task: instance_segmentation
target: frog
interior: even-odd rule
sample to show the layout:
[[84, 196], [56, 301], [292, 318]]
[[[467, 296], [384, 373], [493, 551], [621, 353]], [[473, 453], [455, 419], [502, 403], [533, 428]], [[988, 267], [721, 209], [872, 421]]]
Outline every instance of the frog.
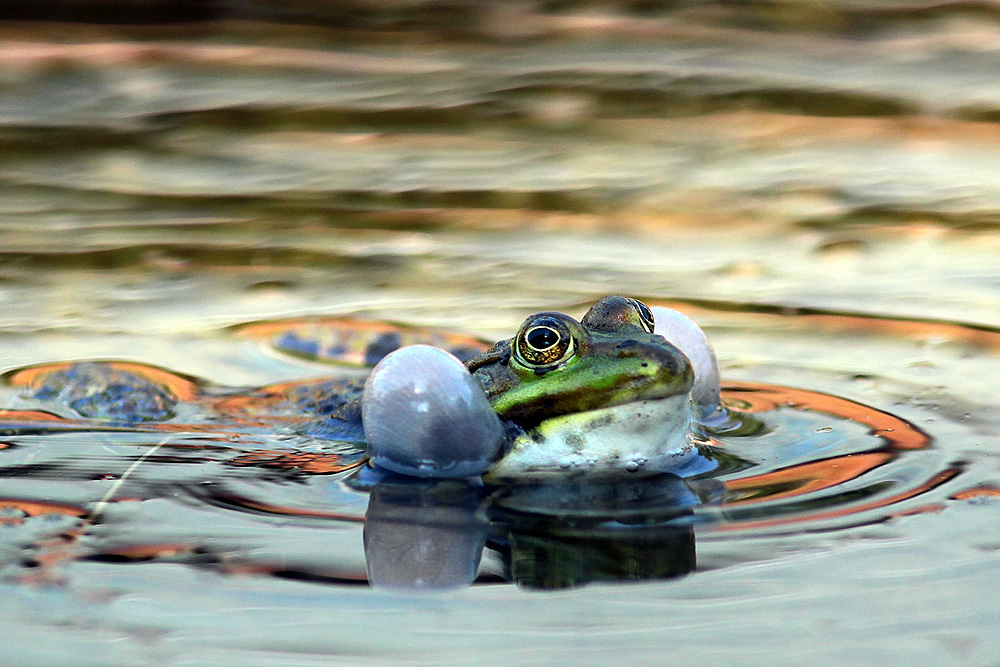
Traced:
[[[183, 391], [160, 384], [170, 374], [137, 364], [83, 362], [55, 365], [51, 372], [33, 372], [24, 385], [34, 401], [59, 401], [83, 417], [125, 425], [169, 421], [183, 401], [194, 401], [226, 423], [247, 416], [251, 404], [254, 418], [275, 415], [276, 422], [314, 439], [347, 441], [378, 459], [370, 435], [380, 427], [398, 441], [418, 448], [406, 454], [421, 464], [396, 466], [395, 471], [427, 476], [487, 473], [493, 480], [580, 471], [614, 474], [642, 469], [679, 471], [699, 461], [699, 439], [705, 420], [700, 418], [700, 405], [718, 406], [717, 367], [711, 354], [708, 372], [700, 372], [691, 359], [701, 359], [710, 348], [697, 326], [686, 320], [703, 337], [683, 349], [656, 331], [657, 321], [669, 322], [637, 299], [612, 294], [597, 301], [579, 321], [562, 313], [547, 310], [527, 317], [514, 335], [463, 361], [440, 349], [436, 363], [398, 365], [395, 373], [420, 384], [434, 381], [439, 400], [428, 415], [428, 402], [390, 393], [388, 406], [369, 396], [372, 380], [393, 356], [422, 346], [398, 349], [382, 359], [366, 382], [359, 377], [288, 383], [235, 394], [220, 387], [205, 393], [196, 382]], [[434, 457], [460, 457], [479, 440], [488, 441], [474, 457], [475, 465], [449, 469]], [[448, 400], [458, 397], [476, 408], [457, 415], [449, 413]], [[715, 378], [715, 390], [698, 390], [705, 377]], [[365, 419], [365, 404], [374, 405], [373, 417]], [[436, 451], [424, 451], [420, 441]]]
[[[695, 474], [709, 465], [700, 452], [705, 433], [700, 419], [721, 409], [715, 359], [701, 330], [687, 319], [698, 335], [693, 337], [674, 325], [671, 330], [685, 346], [688, 354], [656, 331], [657, 316], [640, 300], [612, 294], [597, 301], [579, 321], [561, 312], [545, 311], [527, 317], [513, 336], [466, 361], [464, 367], [430, 349], [404, 348], [382, 361], [366, 385], [364, 418], [371, 457], [376, 464], [398, 472], [420, 476], [464, 476], [473, 470], [485, 473], [485, 479], [499, 482], [540, 475], [592, 474], [611, 475], [641, 471]], [[697, 373], [688, 353], [711, 370]], [[670, 314], [659, 318], [670, 324]]]

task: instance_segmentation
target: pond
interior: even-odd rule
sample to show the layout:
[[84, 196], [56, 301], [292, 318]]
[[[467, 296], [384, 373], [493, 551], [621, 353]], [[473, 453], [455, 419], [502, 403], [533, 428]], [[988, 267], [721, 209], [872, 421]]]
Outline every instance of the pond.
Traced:
[[[601, 3], [367, 6], [207, 7], [204, 16], [163, 0], [144, 18], [112, 3], [65, 23], [55, 4], [12, 10], [0, 28], [0, 352], [0, 565], [6, 664], [42, 665], [604, 664], [623, 659], [639, 664], [988, 664], [1000, 658], [997, 595], [1000, 423], [992, 393], [1000, 372], [1000, 142], [996, 66], [1000, 17], [991, 5], [831, 3]], [[400, 343], [426, 342], [467, 354], [513, 334], [527, 315], [553, 309], [577, 318], [605, 294], [624, 294], [686, 313], [704, 328], [719, 358], [725, 403], [764, 424], [749, 434], [718, 434], [703, 443], [709, 465], [688, 475], [501, 486], [378, 477], [351, 439], [324, 429], [333, 385], [359, 383], [373, 362]], [[100, 384], [120, 393], [114, 415], [88, 389]]]

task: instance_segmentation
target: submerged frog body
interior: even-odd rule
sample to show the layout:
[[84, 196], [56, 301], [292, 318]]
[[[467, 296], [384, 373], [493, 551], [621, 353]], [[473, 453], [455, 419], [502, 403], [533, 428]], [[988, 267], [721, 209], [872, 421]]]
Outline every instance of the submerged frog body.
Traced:
[[107, 363], [84, 362], [66, 366], [44, 376], [34, 390], [30, 397], [40, 400], [55, 400], [63, 403], [82, 416], [124, 423], [168, 420], [173, 417], [178, 400], [169, 389], [137, 373], [119, 369]]

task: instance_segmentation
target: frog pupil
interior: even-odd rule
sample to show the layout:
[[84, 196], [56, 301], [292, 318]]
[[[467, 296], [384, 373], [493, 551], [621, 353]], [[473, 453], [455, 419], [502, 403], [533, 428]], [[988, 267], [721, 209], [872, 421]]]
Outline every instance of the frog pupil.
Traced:
[[540, 326], [533, 329], [526, 334], [525, 339], [529, 346], [536, 351], [543, 351], [555, 345], [559, 342], [559, 334], [555, 330], [548, 327]]

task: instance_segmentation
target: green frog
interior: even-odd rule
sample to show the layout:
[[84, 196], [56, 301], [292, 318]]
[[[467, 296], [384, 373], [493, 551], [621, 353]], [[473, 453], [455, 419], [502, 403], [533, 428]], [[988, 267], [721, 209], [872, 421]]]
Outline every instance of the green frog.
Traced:
[[607, 296], [596, 303], [579, 322], [562, 313], [544, 312], [527, 318], [513, 338], [502, 341], [465, 363], [499, 417], [517, 427], [501, 458], [491, 466], [489, 476], [496, 479], [570, 471], [636, 471], [644, 468], [678, 470], [698, 459], [690, 394], [695, 382], [694, 369], [685, 354], [655, 331], [654, 314], [640, 301], [620, 296]]

